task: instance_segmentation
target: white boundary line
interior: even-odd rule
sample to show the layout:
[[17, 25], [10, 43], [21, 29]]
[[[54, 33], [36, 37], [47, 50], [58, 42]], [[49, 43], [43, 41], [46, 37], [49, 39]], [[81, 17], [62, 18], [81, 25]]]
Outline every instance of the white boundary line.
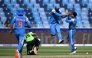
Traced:
[[[41, 46], [69, 46], [69, 44], [41, 44]], [[8, 46], [12, 46], [13, 47], [18, 45], [16, 44], [0, 44], [0, 46], [6, 46], [4, 47]], [[92, 46], [92, 44], [75, 44], [75, 46]], [[26, 46], [26, 44], [23, 45]]]

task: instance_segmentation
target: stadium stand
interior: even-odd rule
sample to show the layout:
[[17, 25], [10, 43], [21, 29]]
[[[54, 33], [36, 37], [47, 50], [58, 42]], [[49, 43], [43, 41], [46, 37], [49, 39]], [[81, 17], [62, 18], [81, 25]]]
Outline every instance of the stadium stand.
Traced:
[[[54, 5], [56, 5], [60, 6], [60, 8], [62, 12], [62, 14], [65, 14], [67, 9], [68, 10], [71, 12], [76, 11], [78, 15], [77, 16], [77, 28], [91, 28], [92, 26], [92, 0], [0, 0], [0, 28], [6, 27], [4, 25], [7, 20], [10, 22], [15, 15], [16, 17], [16, 12], [18, 8], [24, 8], [24, 9], [27, 13], [26, 15], [32, 24], [32, 27], [35, 28], [49, 28], [49, 25], [48, 18], [51, 12], [51, 9], [55, 8], [54, 7]], [[63, 28], [67, 28], [68, 26], [69, 25], [65, 22], [65, 18], [61, 18], [60, 22], [61, 21], [64, 23], [60, 23], [62, 29]]]

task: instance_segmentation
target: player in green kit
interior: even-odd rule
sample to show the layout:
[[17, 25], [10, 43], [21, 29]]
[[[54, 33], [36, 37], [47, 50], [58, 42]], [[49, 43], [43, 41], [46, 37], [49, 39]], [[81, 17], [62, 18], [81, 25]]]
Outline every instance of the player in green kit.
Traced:
[[28, 44], [26, 45], [27, 49], [27, 55], [36, 55], [38, 51], [40, 43], [40, 39], [36, 37], [36, 34], [32, 32], [28, 32], [25, 36], [24, 42], [25, 42]]

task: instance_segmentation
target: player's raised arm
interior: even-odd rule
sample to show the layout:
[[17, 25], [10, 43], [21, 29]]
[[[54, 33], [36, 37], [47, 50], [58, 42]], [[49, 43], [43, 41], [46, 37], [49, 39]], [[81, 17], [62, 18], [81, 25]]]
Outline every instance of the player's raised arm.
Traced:
[[59, 12], [60, 13], [56, 12], [53, 8], [52, 13], [58, 16], [62, 16], [63, 15]]
[[10, 25], [10, 33], [9, 31], [10, 35], [11, 35], [13, 31], [13, 25], [15, 22], [15, 17], [14, 17], [11, 22]]
[[26, 22], [29, 28], [31, 28], [31, 24], [28, 18], [26, 16]]
[[70, 13], [69, 11], [67, 14], [62, 14], [59, 8], [57, 9], [56, 10], [54, 9], [53, 8], [52, 13], [56, 15], [61, 17], [65, 17], [71, 14]]

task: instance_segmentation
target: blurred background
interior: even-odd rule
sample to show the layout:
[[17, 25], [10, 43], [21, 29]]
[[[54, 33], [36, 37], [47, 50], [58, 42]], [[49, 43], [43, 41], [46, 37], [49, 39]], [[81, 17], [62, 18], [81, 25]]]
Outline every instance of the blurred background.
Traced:
[[[49, 28], [49, 24], [48, 20], [49, 16], [51, 13], [51, 11], [54, 7], [56, 5], [60, 6], [60, 9], [63, 15], [64, 14], [66, 13], [66, 9], [67, 10], [71, 12], [76, 11], [78, 15], [77, 16], [77, 28], [91, 28], [92, 26], [92, 0], [0, 0], [0, 28], [9, 28], [9, 24], [14, 16], [16, 16], [16, 12], [18, 8], [25, 8], [23, 9], [27, 12], [26, 15], [32, 24], [32, 28]], [[68, 28], [68, 23], [65, 22], [65, 18], [59, 18], [62, 20], [59, 20], [61, 28]]]

